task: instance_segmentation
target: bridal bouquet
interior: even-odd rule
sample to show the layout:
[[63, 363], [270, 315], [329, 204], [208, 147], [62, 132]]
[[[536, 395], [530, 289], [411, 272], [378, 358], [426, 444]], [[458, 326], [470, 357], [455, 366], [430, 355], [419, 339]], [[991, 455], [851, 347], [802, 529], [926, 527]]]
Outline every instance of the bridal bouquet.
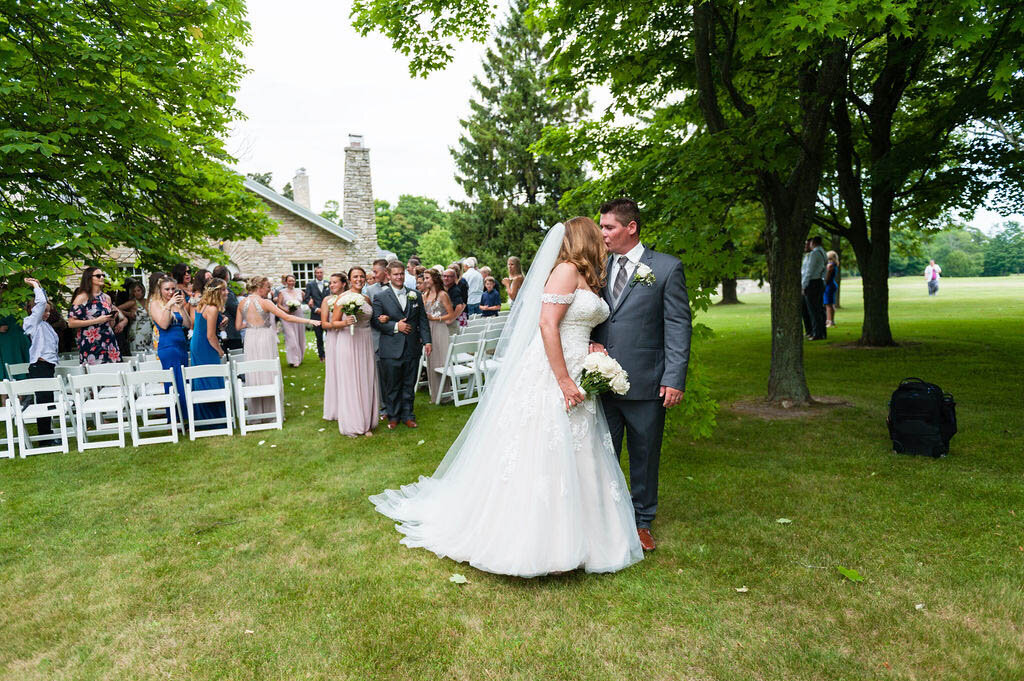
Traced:
[[610, 390], [619, 395], [625, 395], [629, 390], [630, 386], [627, 373], [615, 359], [601, 352], [592, 352], [585, 357], [579, 386], [581, 390], [588, 394], [597, 394]]
[[287, 300], [286, 304], [290, 312], [293, 313], [299, 308], [300, 304], [298, 301], [292, 300]]
[[[355, 316], [361, 311], [365, 298], [362, 294], [353, 291], [349, 291], [338, 296], [336, 304], [341, 306], [343, 314]], [[354, 334], [354, 324], [349, 327], [350, 336]]]

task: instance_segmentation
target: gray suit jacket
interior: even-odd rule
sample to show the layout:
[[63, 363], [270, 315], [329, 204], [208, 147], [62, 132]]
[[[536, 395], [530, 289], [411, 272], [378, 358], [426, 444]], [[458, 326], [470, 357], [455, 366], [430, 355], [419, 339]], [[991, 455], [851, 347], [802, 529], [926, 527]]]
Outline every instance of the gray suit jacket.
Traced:
[[[423, 345], [431, 343], [429, 323], [419, 292], [407, 289], [407, 296], [415, 293], [416, 299], [407, 299], [406, 309], [403, 311], [394, 292], [389, 287], [373, 298], [370, 325], [380, 332], [378, 355], [380, 359], [418, 358]], [[411, 333], [405, 334], [395, 331], [396, 322], [404, 318], [412, 327]], [[388, 315], [389, 321], [382, 324], [378, 318], [382, 315]]]
[[[611, 299], [611, 288], [607, 285], [601, 292], [611, 310], [608, 319], [593, 330], [593, 340], [604, 345], [608, 352], [628, 373], [631, 388], [625, 396], [608, 395], [621, 399], [632, 400], [659, 399], [659, 390], [662, 385], [684, 391], [689, 355], [691, 332], [691, 315], [682, 263], [677, 258], [646, 248], [639, 261], [652, 269], [656, 281], [649, 286], [630, 279], [617, 305]], [[611, 257], [605, 270], [611, 272]]]

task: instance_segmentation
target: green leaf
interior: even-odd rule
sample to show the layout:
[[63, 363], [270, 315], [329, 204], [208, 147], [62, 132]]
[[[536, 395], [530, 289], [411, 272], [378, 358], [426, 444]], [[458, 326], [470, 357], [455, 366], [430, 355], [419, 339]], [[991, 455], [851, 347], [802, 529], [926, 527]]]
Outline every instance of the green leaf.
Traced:
[[864, 577], [859, 574], [856, 570], [843, 567], [844, 566], [838, 566], [836, 568], [841, 575], [847, 579], [853, 582], [860, 582], [864, 581]]
[[468, 583], [468, 579], [463, 575], [458, 573], [454, 573], [449, 577], [449, 581], [453, 583], [458, 585], [462, 585]]

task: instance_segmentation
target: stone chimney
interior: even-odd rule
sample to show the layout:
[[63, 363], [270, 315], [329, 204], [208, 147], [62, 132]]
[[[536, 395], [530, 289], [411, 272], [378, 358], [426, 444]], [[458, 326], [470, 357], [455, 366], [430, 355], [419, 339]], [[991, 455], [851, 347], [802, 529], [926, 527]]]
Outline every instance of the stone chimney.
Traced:
[[378, 249], [374, 202], [372, 190], [369, 156], [369, 149], [365, 147], [362, 135], [349, 134], [349, 145], [344, 149], [345, 159], [343, 198], [343, 227], [355, 233], [357, 238], [351, 249], [353, 264], [367, 266], [376, 258]]
[[308, 209], [311, 209], [310, 193], [309, 186], [309, 179], [305, 168], [299, 168], [291, 183], [293, 191], [294, 202]]

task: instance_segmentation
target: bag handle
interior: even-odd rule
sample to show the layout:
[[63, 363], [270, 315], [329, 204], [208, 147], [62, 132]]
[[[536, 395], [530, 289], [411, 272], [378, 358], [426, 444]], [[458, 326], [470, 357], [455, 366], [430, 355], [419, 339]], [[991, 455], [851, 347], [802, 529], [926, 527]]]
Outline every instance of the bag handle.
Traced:
[[921, 378], [915, 377], [908, 377], [901, 380], [900, 385], [912, 382], [923, 383], [928, 383]]

